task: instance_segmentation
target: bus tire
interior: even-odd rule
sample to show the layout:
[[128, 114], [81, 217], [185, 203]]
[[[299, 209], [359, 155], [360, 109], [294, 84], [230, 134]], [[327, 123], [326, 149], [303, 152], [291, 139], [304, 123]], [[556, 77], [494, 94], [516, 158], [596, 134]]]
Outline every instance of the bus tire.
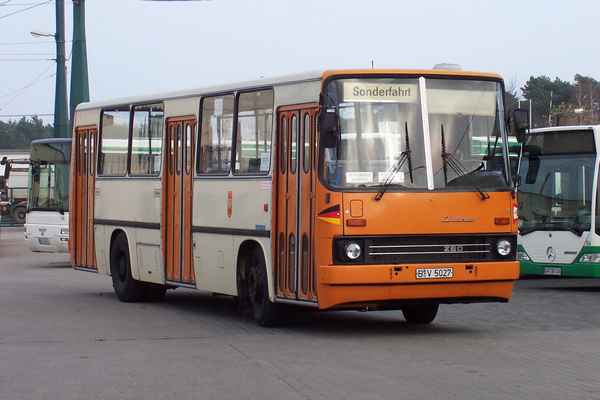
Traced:
[[133, 279], [131, 272], [130, 258], [127, 240], [124, 234], [120, 232], [115, 239], [111, 247], [110, 256], [110, 267], [114, 291], [121, 302], [136, 302], [144, 300], [145, 288], [142, 282]]
[[13, 208], [11, 212], [12, 216], [18, 225], [19, 224], [24, 224], [26, 219], [26, 208], [23, 206], [17, 206]]
[[439, 304], [416, 304], [412, 305], [408, 305], [402, 308], [402, 312], [407, 323], [412, 324], [420, 324], [422, 325], [431, 323], [437, 315], [439, 307]]
[[271, 326], [276, 324], [278, 319], [278, 309], [277, 305], [269, 300], [268, 283], [266, 266], [263, 254], [261, 250], [257, 248], [247, 256], [246, 267], [246, 283], [248, 299], [254, 319], [260, 326]]

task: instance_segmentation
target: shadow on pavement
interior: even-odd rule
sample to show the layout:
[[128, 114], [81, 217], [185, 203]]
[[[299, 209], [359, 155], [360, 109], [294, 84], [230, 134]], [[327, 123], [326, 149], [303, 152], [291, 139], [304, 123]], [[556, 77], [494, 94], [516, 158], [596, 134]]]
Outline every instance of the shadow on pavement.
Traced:
[[[401, 311], [377, 311], [369, 312], [347, 311], [317, 311], [301, 307], [283, 306], [281, 322], [274, 327], [275, 331], [283, 330], [298, 333], [325, 335], [330, 335], [335, 337], [364, 335], [415, 334], [421, 335], [426, 334], [434, 335], [441, 334], [472, 334], [479, 331], [475, 329], [452, 325], [442, 322], [429, 325], [412, 325], [405, 322]], [[247, 324], [261, 330], [249, 315], [243, 315], [238, 309], [236, 301], [232, 297], [217, 295], [212, 295], [205, 292], [195, 293], [191, 291], [184, 291], [178, 292], [168, 291], [165, 302], [155, 304], [161, 307], [172, 309], [170, 311], [186, 312], [210, 319], [227, 320], [231, 322]], [[439, 317], [443, 317], [444, 310], [441, 306]], [[267, 330], [272, 328], [261, 328]]]

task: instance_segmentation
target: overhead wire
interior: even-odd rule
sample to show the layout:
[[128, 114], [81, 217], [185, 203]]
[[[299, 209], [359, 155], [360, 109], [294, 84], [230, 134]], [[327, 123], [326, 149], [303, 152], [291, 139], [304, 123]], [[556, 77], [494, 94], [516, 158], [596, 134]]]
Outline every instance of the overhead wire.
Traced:
[[0, 98], [4, 98], [9, 97], [9, 99], [0, 106], [0, 110], [4, 108], [10, 104], [17, 98], [24, 93], [30, 88], [35, 85], [41, 81], [49, 78], [55, 76], [55, 73], [49, 76], [46, 75], [53, 65], [50, 64], [40, 73], [35, 76], [32, 80], [22, 87], [11, 92], [6, 94], [0, 95]]
[[[34, 41], [30, 41], [12, 42], [0, 42], [0, 46], [11, 46], [32, 45], [37, 45], [56, 44], [55, 40], [38, 40]], [[71, 40], [66, 40], [65, 43], [70, 43], [73, 41]]]
[[50, 56], [55, 55], [52, 53], [1, 53], [0, 51], [0, 56]]
[[11, 1], [13, 0], [6, 0], [6, 2], [4, 3], [0, 3], [0, 7], [23, 7], [38, 4], [33, 2], [23, 3], [15, 3]]
[[52, 2], [54, 0], [48, 0], [41, 2], [37, 3], [33, 3], [33, 5], [8, 13], [3, 15], [0, 15], [0, 20], [4, 19], [9, 17], [29, 10], [48, 4]]
[[50, 61], [54, 59], [42, 58], [0, 58], [0, 62], [28, 62], [35, 61], [33, 62], [46, 61]]

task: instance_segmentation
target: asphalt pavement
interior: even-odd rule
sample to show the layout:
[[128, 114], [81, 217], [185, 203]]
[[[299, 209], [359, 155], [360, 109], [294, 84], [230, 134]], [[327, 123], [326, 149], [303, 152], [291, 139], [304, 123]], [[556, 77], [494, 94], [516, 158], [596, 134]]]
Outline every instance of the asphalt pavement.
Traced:
[[282, 399], [600, 399], [600, 280], [525, 279], [517, 284], [512, 302], [504, 304], [443, 305], [434, 324], [420, 328], [405, 323], [400, 312], [294, 312], [282, 327], [262, 328], [237, 313], [232, 299], [191, 290], [169, 290], [165, 303], [120, 303], [113, 292], [110, 277], [70, 269], [67, 256], [31, 253], [25, 245], [22, 229], [0, 228], [0, 400], [68, 399], [255, 399], [259, 400]]

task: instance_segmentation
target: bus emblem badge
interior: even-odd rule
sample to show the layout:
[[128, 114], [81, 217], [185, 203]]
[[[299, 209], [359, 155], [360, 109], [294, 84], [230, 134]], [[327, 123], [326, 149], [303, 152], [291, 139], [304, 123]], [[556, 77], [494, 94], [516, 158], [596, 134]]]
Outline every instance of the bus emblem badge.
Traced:
[[546, 252], [547, 258], [550, 261], [555, 261], [556, 257], [556, 253], [553, 247], [549, 246], [551, 247], [548, 247]]

